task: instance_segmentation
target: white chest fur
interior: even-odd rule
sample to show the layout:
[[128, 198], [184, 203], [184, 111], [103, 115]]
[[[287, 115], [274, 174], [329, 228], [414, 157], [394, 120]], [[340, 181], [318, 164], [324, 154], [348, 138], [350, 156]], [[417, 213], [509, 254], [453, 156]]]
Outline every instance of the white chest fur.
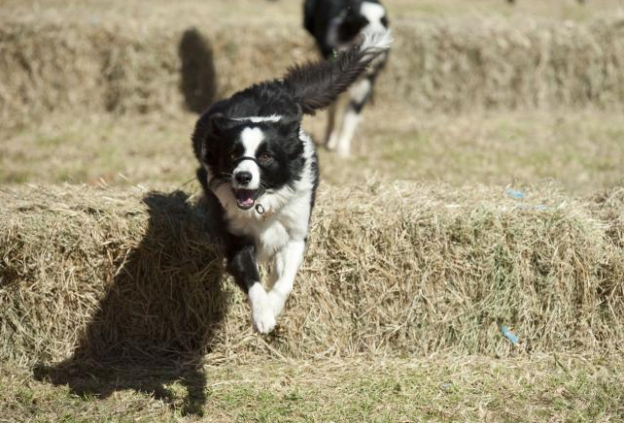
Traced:
[[[306, 161], [300, 178], [291, 186], [285, 186], [275, 191], [268, 192], [257, 200], [264, 210], [261, 215], [255, 207], [247, 210], [243, 210], [237, 207], [235, 199], [229, 184], [220, 184], [212, 189], [224, 208], [229, 231], [234, 235], [247, 236], [253, 239], [256, 247], [257, 261], [267, 261], [290, 242], [295, 241], [303, 241], [307, 238], [315, 176], [312, 170], [312, 164], [314, 153], [314, 145], [311, 138], [301, 129], [300, 138], [304, 145], [304, 157]], [[208, 184], [210, 185], [212, 177], [208, 168]]]
[[273, 212], [269, 200], [262, 206], [266, 209], [264, 215], [260, 215], [255, 211], [251, 211], [242, 220], [239, 216], [229, 219], [229, 230], [236, 235], [245, 235], [254, 239], [257, 251], [257, 260], [266, 261], [272, 258], [275, 253], [292, 241], [303, 241], [307, 235], [310, 212], [310, 199], [311, 191], [290, 199], [290, 201], [277, 212]]

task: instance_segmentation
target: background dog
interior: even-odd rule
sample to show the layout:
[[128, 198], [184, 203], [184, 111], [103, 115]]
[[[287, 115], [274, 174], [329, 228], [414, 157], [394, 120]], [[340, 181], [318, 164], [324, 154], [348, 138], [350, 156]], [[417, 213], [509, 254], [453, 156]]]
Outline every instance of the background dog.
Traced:
[[[388, 31], [366, 36], [361, 44], [341, 52], [335, 60], [312, 63], [292, 68], [283, 79], [255, 85], [213, 105], [198, 121], [192, 138], [194, 151], [201, 165], [198, 177], [213, 208], [226, 230], [224, 234], [227, 268], [237, 283], [248, 295], [251, 306], [254, 329], [261, 333], [271, 332], [293, 286], [296, 274], [303, 258], [310, 216], [314, 203], [319, 174], [314, 142], [301, 128], [302, 117], [328, 106], [366, 71], [367, 67], [390, 47], [391, 37]], [[257, 262], [273, 260], [271, 272], [272, 289], [267, 293], [260, 281]]]
[[[304, 7], [304, 25], [307, 31], [314, 37], [322, 55], [330, 60], [336, 52], [344, 50], [354, 43], [362, 33], [385, 33], [389, 31], [386, 10], [380, 2], [375, 0], [306, 0]], [[360, 115], [365, 105], [372, 96], [375, 80], [387, 61], [388, 53], [387, 51], [377, 57], [366, 72], [364, 76], [349, 89], [349, 100], [339, 129], [335, 129], [337, 103], [332, 104], [329, 110], [328, 123], [325, 136], [325, 146], [331, 150], [335, 150], [341, 156], [348, 156], [350, 152], [351, 141], [360, 120]]]

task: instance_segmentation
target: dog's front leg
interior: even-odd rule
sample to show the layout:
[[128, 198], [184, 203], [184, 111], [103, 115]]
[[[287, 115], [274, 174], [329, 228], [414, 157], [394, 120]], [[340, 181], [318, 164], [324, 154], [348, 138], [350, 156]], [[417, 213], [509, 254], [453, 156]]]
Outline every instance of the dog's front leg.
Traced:
[[252, 312], [252, 320], [254, 328], [260, 333], [265, 334], [271, 332], [275, 326], [275, 318], [271, 304], [266, 291], [260, 282], [260, 277], [255, 256], [255, 247], [252, 241], [239, 240], [235, 245], [231, 247], [228, 256], [228, 270], [234, 278], [237, 284], [248, 296]]
[[286, 301], [294, 286], [294, 282], [298, 269], [302, 262], [305, 249], [305, 242], [302, 240], [298, 241], [291, 241], [283, 248], [276, 253], [274, 263], [274, 269], [276, 282], [268, 295], [269, 302], [273, 312], [273, 315], [276, 319], [282, 311]]

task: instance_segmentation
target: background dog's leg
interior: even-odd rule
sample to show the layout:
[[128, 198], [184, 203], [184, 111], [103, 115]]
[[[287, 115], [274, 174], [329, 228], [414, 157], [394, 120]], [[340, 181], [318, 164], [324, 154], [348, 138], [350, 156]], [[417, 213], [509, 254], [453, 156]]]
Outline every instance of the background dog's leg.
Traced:
[[305, 244], [302, 239], [301, 241], [291, 241], [283, 249], [276, 253], [275, 257], [274, 270], [277, 280], [271, 291], [268, 294], [270, 304], [273, 311], [273, 315], [276, 319], [283, 309], [286, 301], [294, 286], [294, 281], [299, 267], [302, 262], [305, 248]]
[[252, 320], [254, 328], [260, 333], [268, 333], [273, 330], [275, 323], [275, 319], [273, 311], [266, 292], [260, 281], [260, 277], [255, 256], [255, 248], [253, 244], [240, 242], [231, 249], [228, 255], [228, 270], [232, 275], [237, 283], [248, 296], [252, 311]]
[[336, 148], [337, 140], [337, 134], [335, 128], [336, 115], [338, 102], [333, 102], [328, 108], [328, 118], [325, 136], [325, 147], [329, 150], [333, 150]]
[[349, 90], [350, 101], [345, 112], [342, 123], [341, 129], [336, 148], [337, 154], [343, 157], [348, 157], [350, 153], [351, 142], [361, 118], [360, 114], [372, 92], [372, 81], [369, 77], [365, 77], [354, 84]]
[[336, 150], [337, 154], [342, 157], [349, 157], [350, 153], [351, 141], [361, 118], [359, 112], [354, 108], [352, 103], [349, 104], [343, 118], [340, 134], [337, 141]]

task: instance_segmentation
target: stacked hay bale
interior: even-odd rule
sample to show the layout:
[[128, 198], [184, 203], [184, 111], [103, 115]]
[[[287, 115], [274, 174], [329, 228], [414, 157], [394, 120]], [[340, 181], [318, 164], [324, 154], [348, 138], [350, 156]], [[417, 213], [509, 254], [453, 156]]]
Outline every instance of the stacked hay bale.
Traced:
[[[296, 358], [364, 354], [372, 356], [420, 355], [446, 351], [495, 355], [542, 352], [614, 352], [624, 340], [624, 197], [620, 189], [584, 201], [565, 198], [550, 190], [537, 191], [518, 201], [495, 189], [480, 188], [458, 192], [439, 186], [373, 183], [359, 190], [331, 189], [322, 191], [313, 219], [311, 241], [291, 299], [275, 333], [265, 339], [252, 333], [246, 300], [224, 274], [221, 257], [212, 237], [205, 210], [181, 192], [169, 194], [76, 187], [6, 189], [0, 193], [0, 350], [1, 359], [25, 364], [89, 356], [113, 360], [190, 358], [241, 359], [253, 354], [264, 353]], [[520, 344], [514, 347], [500, 332], [505, 324], [520, 336]]]
[[[197, 84], [200, 90], [213, 90], [215, 96], [228, 94], [259, 80], [278, 77], [294, 62], [300, 62], [317, 56], [312, 42], [299, 25], [289, 22], [268, 28], [265, 22], [238, 28], [231, 23], [200, 30], [166, 22], [69, 22], [42, 19], [35, 21], [6, 21], [0, 31], [0, 118], [33, 117], [60, 110], [139, 112], [180, 110], [185, 105], [185, 61], [204, 61], [206, 84]], [[578, 23], [534, 19], [458, 18], [399, 20], [393, 26], [396, 40], [391, 61], [379, 84], [378, 101], [398, 107], [410, 106], [416, 110], [456, 111], [494, 108], [579, 107], [621, 108], [624, 101], [624, 16], [616, 16], [588, 22]], [[201, 41], [187, 44], [189, 31]]]

